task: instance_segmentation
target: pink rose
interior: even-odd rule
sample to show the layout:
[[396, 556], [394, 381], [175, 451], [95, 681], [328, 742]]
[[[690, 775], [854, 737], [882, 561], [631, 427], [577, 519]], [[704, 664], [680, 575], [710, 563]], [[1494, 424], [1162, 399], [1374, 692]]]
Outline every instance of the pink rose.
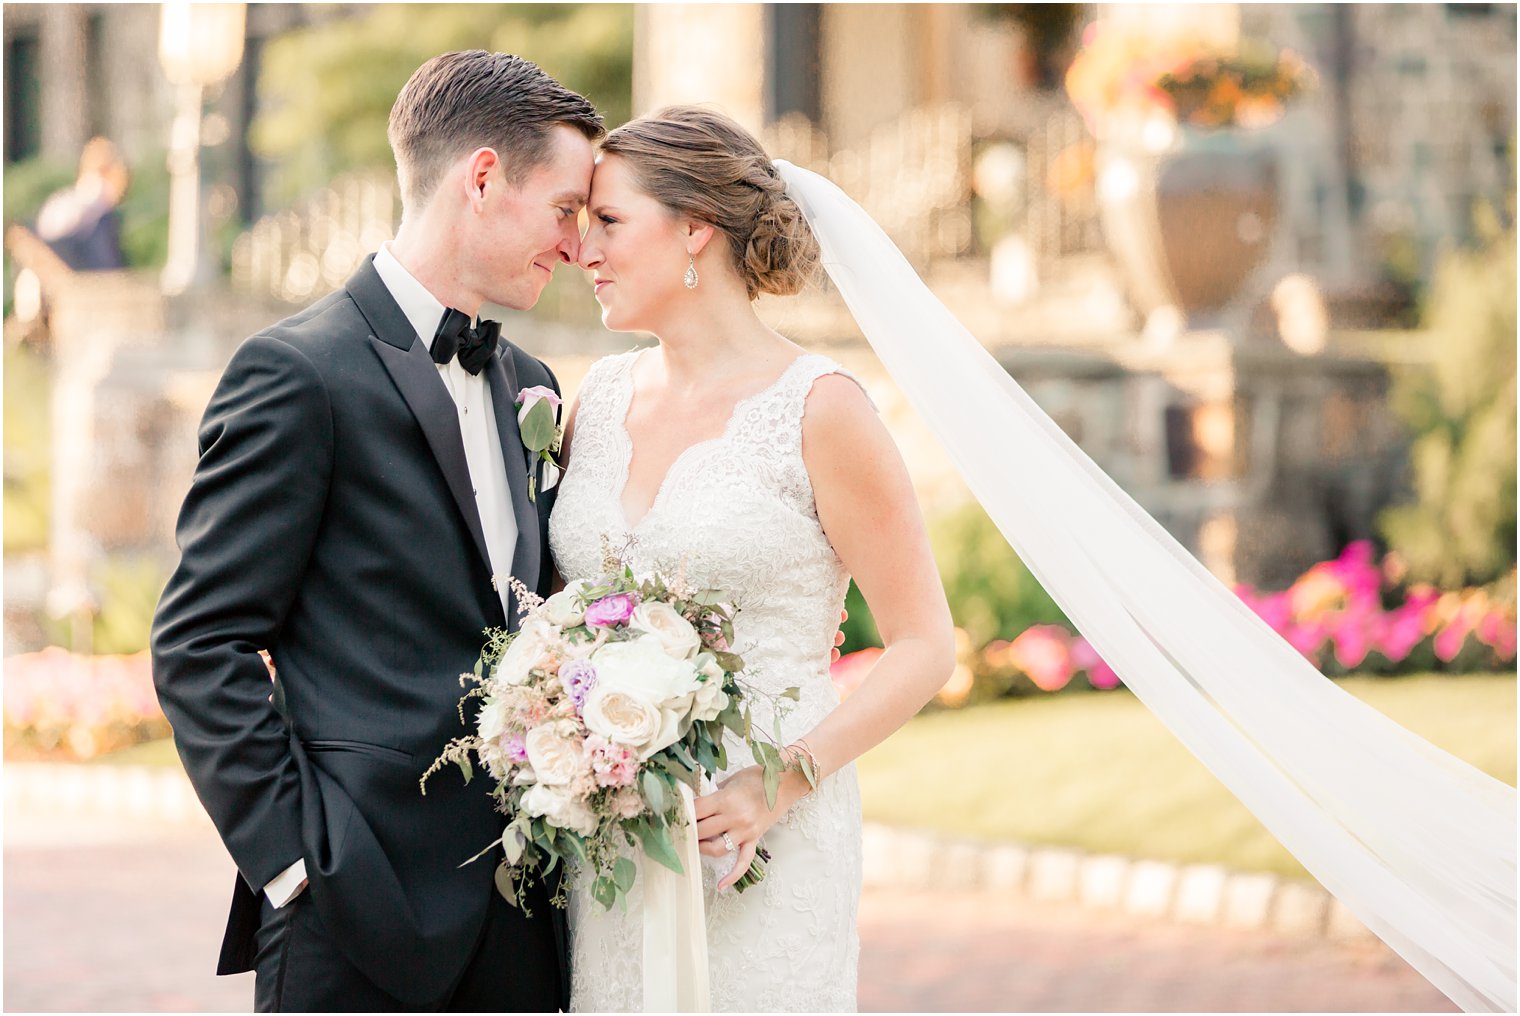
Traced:
[[518, 396], [519, 404], [518, 418], [519, 426], [523, 424], [527, 414], [539, 401], [548, 401], [556, 419], [562, 403], [561, 397], [550, 388], [543, 386], [533, 386], [519, 390]]
[[612, 627], [627, 623], [631, 617], [636, 605], [635, 597], [628, 593], [618, 593], [603, 597], [589, 605], [585, 611], [584, 624], [593, 627]]
[[585, 742], [597, 784], [604, 787], [624, 787], [633, 785], [638, 772], [639, 764], [636, 755], [621, 745], [615, 744], [596, 734], [590, 734]]

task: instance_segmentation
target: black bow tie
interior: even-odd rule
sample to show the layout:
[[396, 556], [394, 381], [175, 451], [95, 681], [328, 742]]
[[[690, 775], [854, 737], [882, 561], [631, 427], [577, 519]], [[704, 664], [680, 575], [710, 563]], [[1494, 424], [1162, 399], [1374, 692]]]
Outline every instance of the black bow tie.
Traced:
[[435, 363], [446, 364], [457, 355], [461, 366], [472, 375], [478, 375], [494, 353], [498, 344], [501, 327], [499, 321], [481, 320], [475, 327], [471, 327], [470, 318], [458, 310], [450, 308], [445, 310], [431, 343], [430, 352]]

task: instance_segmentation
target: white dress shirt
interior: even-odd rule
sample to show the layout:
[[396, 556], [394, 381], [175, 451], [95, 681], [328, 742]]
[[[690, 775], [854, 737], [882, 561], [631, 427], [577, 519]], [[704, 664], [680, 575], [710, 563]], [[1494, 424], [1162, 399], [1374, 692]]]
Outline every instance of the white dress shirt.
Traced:
[[[473, 376], [454, 359], [437, 367], [441, 379], [456, 404], [467, 464], [491, 565], [493, 582], [505, 612], [510, 612], [508, 578], [511, 572], [518, 532], [490, 390], [483, 374]], [[446, 308], [390, 252], [387, 243], [375, 254], [374, 268], [427, 349]], [[306, 879], [304, 860], [298, 860], [264, 887], [267, 895], [276, 908], [284, 906], [298, 895]]]

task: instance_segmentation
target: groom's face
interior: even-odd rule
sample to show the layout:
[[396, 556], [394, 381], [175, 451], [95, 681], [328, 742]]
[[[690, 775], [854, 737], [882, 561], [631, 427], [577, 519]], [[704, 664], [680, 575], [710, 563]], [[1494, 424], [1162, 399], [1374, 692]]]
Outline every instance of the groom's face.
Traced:
[[594, 161], [593, 145], [577, 130], [565, 125], [553, 127], [548, 156], [516, 186], [499, 177], [491, 199], [484, 204], [469, 246], [479, 275], [478, 287], [485, 299], [508, 308], [526, 310], [535, 305], [559, 263], [575, 263], [579, 254], [578, 214], [588, 199]]

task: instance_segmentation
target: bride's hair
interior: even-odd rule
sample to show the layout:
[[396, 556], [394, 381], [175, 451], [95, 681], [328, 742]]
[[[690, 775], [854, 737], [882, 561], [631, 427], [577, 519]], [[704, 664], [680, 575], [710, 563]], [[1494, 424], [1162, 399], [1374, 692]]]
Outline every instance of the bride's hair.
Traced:
[[819, 247], [798, 206], [785, 192], [785, 186], [767, 154], [752, 135], [727, 116], [703, 107], [669, 106], [613, 130], [602, 143], [601, 151], [626, 159], [640, 188], [674, 212], [710, 223], [727, 238], [735, 266], [752, 300], [760, 293], [787, 295], [799, 292], [811, 278], [819, 261]]

